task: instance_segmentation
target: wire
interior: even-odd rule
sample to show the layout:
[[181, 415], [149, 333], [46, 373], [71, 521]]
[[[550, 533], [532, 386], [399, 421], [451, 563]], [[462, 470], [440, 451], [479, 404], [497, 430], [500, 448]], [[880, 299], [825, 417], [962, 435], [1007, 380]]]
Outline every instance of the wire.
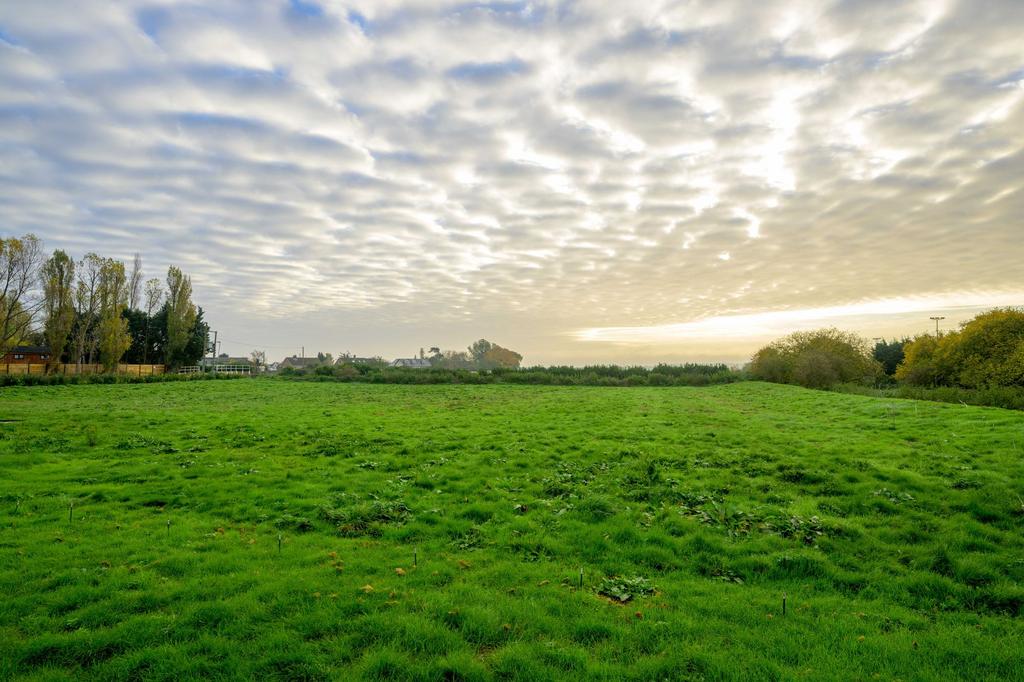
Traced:
[[287, 349], [293, 349], [297, 347], [294, 345], [274, 345], [262, 343], [250, 343], [252, 342], [233, 340], [219, 337], [218, 341], [228, 343], [237, 344], [245, 346], [251, 346], [255, 348]]

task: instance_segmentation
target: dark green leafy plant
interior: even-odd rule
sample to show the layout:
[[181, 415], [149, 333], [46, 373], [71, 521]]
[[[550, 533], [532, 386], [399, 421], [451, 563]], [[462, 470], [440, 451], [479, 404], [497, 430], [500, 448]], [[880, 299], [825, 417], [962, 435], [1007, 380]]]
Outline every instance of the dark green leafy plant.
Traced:
[[639, 576], [628, 578], [617, 576], [604, 577], [596, 589], [597, 593], [623, 603], [627, 602], [637, 597], [646, 597], [655, 593], [655, 589], [648, 579]]

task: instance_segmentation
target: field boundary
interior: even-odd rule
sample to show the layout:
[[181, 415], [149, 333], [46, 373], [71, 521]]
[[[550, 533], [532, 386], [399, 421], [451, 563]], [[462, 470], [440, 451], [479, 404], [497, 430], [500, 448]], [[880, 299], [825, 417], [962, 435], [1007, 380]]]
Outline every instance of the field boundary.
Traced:
[[[57, 375], [72, 376], [90, 374], [100, 374], [107, 373], [102, 364], [87, 364], [61, 363], [50, 366], [45, 363], [0, 363], [0, 374], [16, 376], [47, 374], [47, 368], [52, 367], [50, 374]], [[118, 364], [115, 374], [129, 376], [151, 376], [164, 374], [165, 366], [161, 364]]]

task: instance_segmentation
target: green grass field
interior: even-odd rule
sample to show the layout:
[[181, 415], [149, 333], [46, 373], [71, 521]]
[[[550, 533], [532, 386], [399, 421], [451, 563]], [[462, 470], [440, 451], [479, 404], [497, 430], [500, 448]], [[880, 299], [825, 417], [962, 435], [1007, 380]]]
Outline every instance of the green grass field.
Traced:
[[497, 386], [393, 386], [246, 381], [0, 389], [0, 678], [53, 679], [722, 679], [1024, 679], [1024, 414], [988, 408], [871, 398], [752, 383], [705, 388], [577, 388]]

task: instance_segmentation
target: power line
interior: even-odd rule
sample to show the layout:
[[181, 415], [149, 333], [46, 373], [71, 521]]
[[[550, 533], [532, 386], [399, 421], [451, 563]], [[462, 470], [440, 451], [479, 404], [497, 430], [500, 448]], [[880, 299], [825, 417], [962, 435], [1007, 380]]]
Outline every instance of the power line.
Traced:
[[277, 345], [262, 343], [258, 343], [221, 338], [221, 341], [246, 346], [280, 349], [293, 349], [294, 345]]

